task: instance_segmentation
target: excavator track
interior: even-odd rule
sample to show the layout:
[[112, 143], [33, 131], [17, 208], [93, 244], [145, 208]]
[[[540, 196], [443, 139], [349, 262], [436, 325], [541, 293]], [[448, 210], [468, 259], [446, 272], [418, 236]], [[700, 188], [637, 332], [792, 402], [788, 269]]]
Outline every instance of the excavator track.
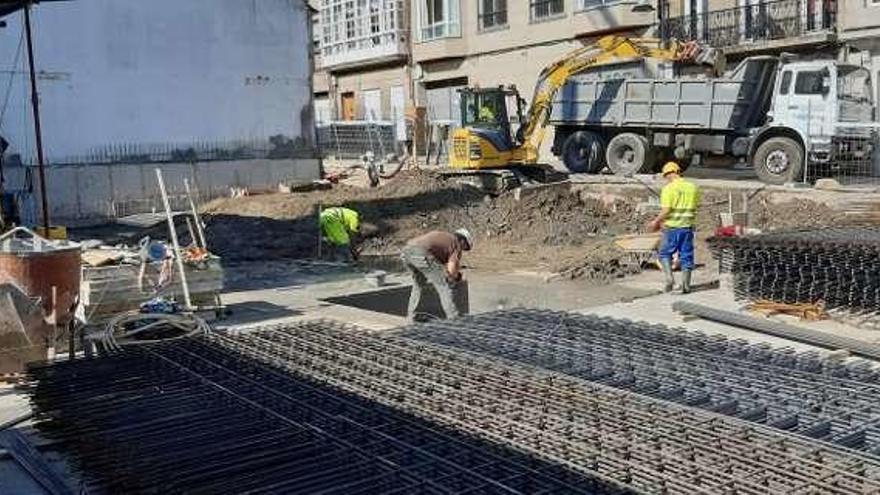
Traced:
[[501, 169], [456, 169], [448, 168], [441, 170], [440, 174], [444, 180], [457, 182], [475, 187], [490, 195], [498, 195], [519, 188], [527, 188], [531, 186], [550, 184], [567, 180], [568, 175], [555, 169], [551, 166], [542, 164], [543, 165], [513, 166]]

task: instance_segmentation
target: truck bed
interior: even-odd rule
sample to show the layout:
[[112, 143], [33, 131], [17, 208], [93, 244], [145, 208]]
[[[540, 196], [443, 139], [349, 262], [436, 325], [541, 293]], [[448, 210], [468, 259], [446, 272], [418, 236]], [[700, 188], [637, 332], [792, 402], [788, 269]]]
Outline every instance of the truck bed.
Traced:
[[759, 126], [766, 114], [772, 91], [776, 60], [769, 57], [753, 57], [742, 62], [729, 77], [719, 78], [702, 77], [666, 79], [619, 79], [603, 80], [588, 76], [575, 76], [558, 92], [553, 104], [550, 121], [552, 125], [639, 127], [688, 130], [733, 132]]

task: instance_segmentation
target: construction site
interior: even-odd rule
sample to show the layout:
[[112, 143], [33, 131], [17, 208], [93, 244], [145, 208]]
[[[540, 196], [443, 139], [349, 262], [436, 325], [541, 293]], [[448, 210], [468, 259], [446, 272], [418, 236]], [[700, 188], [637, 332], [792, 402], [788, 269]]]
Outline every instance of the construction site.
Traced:
[[[420, 44], [459, 35], [477, 15], [480, 33], [519, 29], [507, 2], [484, 2], [471, 14], [450, 7], [458, 2], [340, 2], [187, 0], [199, 17], [177, 10], [184, 0], [165, 0], [160, 11], [127, 0], [99, 15], [141, 16], [168, 39], [183, 35], [193, 53], [215, 54], [216, 32], [231, 33], [213, 82], [190, 76], [191, 60], [149, 59], [136, 43], [111, 54], [104, 84], [141, 63], [164, 75], [135, 99], [107, 90], [118, 110], [113, 130], [77, 113], [84, 131], [59, 137], [57, 78], [83, 99], [101, 92], [82, 78], [46, 71], [58, 63], [41, 33], [64, 25], [73, 13], [92, 20], [77, 3], [0, 0], [0, 63], [12, 32], [17, 46], [7, 99], [26, 125], [0, 123], [0, 259], [0, 494], [587, 494], [820, 495], [880, 494], [880, 166], [870, 70], [847, 59], [756, 55], [733, 60], [734, 50], [672, 32], [662, 10], [658, 40], [637, 32], [580, 39], [576, 50], [528, 68], [537, 76], [534, 93], [513, 84], [461, 84], [455, 118], [433, 115], [441, 86], [428, 83], [429, 101], [420, 105], [415, 78], [402, 115], [372, 119], [397, 103], [361, 100], [345, 85], [367, 73], [360, 58], [381, 58], [382, 72], [410, 71], [400, 53], [428, 49], [407, 43], [410, 28]], [[322, 123], [314, 76], [324, 69], [334, 78], [342, 113], [367, 109], [367, 117]], [[211, 119], [165, 113], [158, 102], [174, 91], [198, 100]], [[531, 20], [566, 16], [563, 2], [529, 0]], [[159, 132], [183, 133], [200, 137], [174, 143]], [[213, 85], [235, 102], [219, 110]]]

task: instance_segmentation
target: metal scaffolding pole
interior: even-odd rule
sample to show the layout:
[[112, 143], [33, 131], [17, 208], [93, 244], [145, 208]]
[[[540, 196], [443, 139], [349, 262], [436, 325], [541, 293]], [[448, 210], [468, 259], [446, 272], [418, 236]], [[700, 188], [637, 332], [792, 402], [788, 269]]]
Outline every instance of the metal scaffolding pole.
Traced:
[[29, 68], [29, 72], [31, 91], [31, 100], [34, 124], [35, 140], [38, 164], [38, 172], [40, 184], [42, 219], [44, 230], [43, 234], [47, 237], [49, 236], [50, 222], [48, 207], [46, 179], [45, 172], [45, 162], [43, 150], [42, 135], [39, 107], [39, 97], [36, 82], [36, 76], [32, 34], [30, 13], [31, 3], [29, 2], [23, 6]]

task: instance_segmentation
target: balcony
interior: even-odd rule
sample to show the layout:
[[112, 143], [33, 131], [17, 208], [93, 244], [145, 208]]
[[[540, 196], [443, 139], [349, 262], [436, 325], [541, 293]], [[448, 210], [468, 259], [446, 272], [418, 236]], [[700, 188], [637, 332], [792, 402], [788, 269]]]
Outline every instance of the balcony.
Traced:
[[351, 68], [379, 64], [395, 60], [404, 60], [409, 52], [405, 34], [400, 32], [389, 32], [380, 34], [365, 36], [358, 38], [350, 38], [338, 43], [326, 45], [322, 51], [322, 68], [336, 70], [346, 68]]
[[780, 49], [829, 41], [833, 39], [837, 12], [835, 0], [777, 0], [759, 4], [669, 18], [661, 23], [661, 36], [665, 39], [676, 39], [682, 41], [696, 40], [717, 48], [723, 48], [729, 53], [740, 51], [756, 51], [766, 49]]

